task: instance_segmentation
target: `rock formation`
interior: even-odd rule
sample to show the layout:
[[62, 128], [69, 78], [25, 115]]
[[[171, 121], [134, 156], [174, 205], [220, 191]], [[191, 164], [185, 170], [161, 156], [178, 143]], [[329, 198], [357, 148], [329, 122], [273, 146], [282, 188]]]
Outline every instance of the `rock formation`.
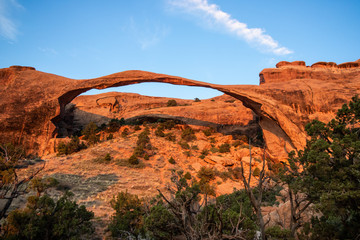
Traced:
[[353, 96], [360, 93], [360, 72], [359, 61], [336, 65], [332, 63], [318, 63], [309, 68], [301, 61], [290, 63], [282, 62], [278, 64], [277, 68], [265, 69], [260, 73], [260, 85], [220, 85], [196, 81], [179, 77], [141, 71], [126, 71], [98, 78], [85, 80], [76, 80], [38, 71], [33, 68], [16, 66], [0, 70], [0, 137], [0, 142], [12, 142], [22, 144], [33, 151], [41, 154], [50, 139], [57, 135], [57, 125], [65, 116], [66, 105], [79, 95], [93, 88], [100, 89], [111, 87], [117, 87], [145, 82], [158, 82], [217, 89], [222, 92], [242, 101], [244, 106], [249, 108], [258, 116], [269, 153], [276, 157], [286, 157], [286, 151], [303, 148], [306, 141], [306, 136], [303, 125], [313, 119], [326, 121], [333, 117], [336, 110]]

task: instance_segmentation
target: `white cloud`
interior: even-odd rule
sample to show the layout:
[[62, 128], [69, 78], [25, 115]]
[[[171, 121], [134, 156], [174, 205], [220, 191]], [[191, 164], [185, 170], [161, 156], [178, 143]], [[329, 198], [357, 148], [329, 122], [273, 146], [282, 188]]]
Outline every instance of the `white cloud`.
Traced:
[[134, 19], [131, 16], [130, 20], [129, 29], [139, 45], [144, 50], [154, 46], [160, 43], [160, 42], [168, 33], [168, 28], [162, 24], [151, 22], [148, 20], [146, 20], [141, 24], [136, 23]]
[[53, 55], [57, 55], [58, 53], [55, 49], [46, 47], [45, 48], [41, 47], [38, 47], [38, 50], [46, 54]]
[[265, 34], [265, 30], [258, 28], [248, 28], [247, 24], [240, 22], [236, 19], [232, 18], [231, 15], [221, 10], [218, 5], [214, 4], [209, 4], [207, 0], [169, 0], [169, 3], [172, 5], [185, 10], [192, 13], [197, 13], [218, 25], [227, 31], [245, 40], [250, 44], [254, 44], [260, 47], [266, 51], [272, 52], [277, 55], [284, 55], [289, 54], [293, 52], [285, 47], [280, 46], [278, 42], [273, 39], [270, 35]]
[[12, 41], [16, 40], [16, 38], [18, 34], [19, 33], [16, 25], [13, 20], [10, 16], [10, 10], [13, 8], [20, 9], [24, 9], [22, 5], [21, 5], [15, 0], [0, 0], [0, 35]]

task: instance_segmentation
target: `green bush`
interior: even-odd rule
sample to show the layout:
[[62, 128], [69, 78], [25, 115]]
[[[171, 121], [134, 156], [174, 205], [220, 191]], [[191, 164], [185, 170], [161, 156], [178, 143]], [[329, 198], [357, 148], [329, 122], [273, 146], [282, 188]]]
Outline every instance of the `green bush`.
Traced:
[[191, 148], [191, 150], [199, 150], [198, 146], [196, 145], [192, 145]]
[[163, 132], [164, 128], [163, 126], [159, 125], [156, 130], [155, 133], [156, 136], [161, 137], [165, 137], [165, 133]]
[[216, 175], [216, 173], [214, 169], [209, 167], [203, 167], [205, 166], [201, 167], [197, 174], [197, 176], [200, 180], [201, 181], [205, 182], [209, 182], [215, 179]]
[[237, 222], [239, 218], [242, 219], [238, 227], [238, 229], [244, 230], [244, 235], [242, 239], [255, 239], [254, 237], [257, 229], [258, 229], [256, 222], [256, 218], [253, 212], [252, 206], [248, 197], [244, 189], [239, 191], [234, 191], [233, 193], [229, 194], [222, 195], [216, 198], [216, 204], [221, 207], [222, 220], [223, 224], [223, 230], [225, 234], [229, 234], [231, 236], [233, 233], [233, 224]]
[[268, 227], [265, 231], [266, 236], [271, 240], [289, 240], [294, 238], [291, 238], [291, 231], [288, 229], [284, 229], [277, 225], [276, 226]]
[[190, 151], [189, 151], [184, 151], [183, 154], [187, 157], [193, 156], [192, 155]]
[[182, 131], [181, 138], [184, 140], [188, 142], [191, 141], [196, 140], [196, 137], [194, 131], [191, 127], [187, 127]]
[[201, 154], [205, 155], [205, 156], [209, 154], [209, 150], [204, 148], [201, 153]]
[[235, 140], [232, 144], [232, 146], [236, 148], [237, 147], [241, 145], [242, 143], [243, 142], [239, 140]]
[[177, 143], [184, 149], [190, 149], [190, 145], [186, 142], [184, 142], [182, 141]]
[[139, 134], [138, 139], [136, 143], [137, 144], [134, 150], [134, 151], [133, 155], [136, 157], [143, 157], [147, 154], [149, 158], [149, 154], [145, 151], [147, 150], [151, 150], [152, 148], [152, 146], [150, 142], [149, 133], [150, 133], [148, 128], [145, 128], [144, 131], [143, 131]]
[[102, 156], [94, 159], [94, 162], [99, 163], [110, 163], [113, 159], [109, 153], [108, 153], [104, 156]]
[[135, 165], [139, 164], [139, 160], [136, 155], [133, 154], [128, 160], [128, 161], [131, 165]]
[[184, 175], [184, 178], [188, 180], [191, 180], [192, 176], [191, 176], [190, 172], [186, 172]]
[[129, 134], [129, 129], [126, 127], [125, 127], [122, 132], [121, 135], [121, 137], [126, 138]]
[[165, 135], [165, 139], [169, 141], [175, 142], [176, 140], [176, 136], [172, 133], [166, 133]]
[[257, 167], [256, 167], [253, 172], [253, 176], [257, 177], [260, 176], [260, 169]]
[[212, 129], [209, 128], [202, 131], [203, 132], [205, 136], [211, 136], [213, 132]]
[[4, 239], [40, 239], [81, 239], [85, 238], [89, 239], [94, 230], [90, 221], [94, 216], [93, 212], [86, 210], [85, 206], [80, 206], [74, 201], [69, 200], [71, 195], [67, 192], [57, 201], [55, 201], [47, 195], [41, 197], [33, 196], [28, 198], [28, 202], [26, 208], [21, 210], [19, 209], [10, 213], [3, 228]]
[[143, 203], [137, 196], [126, 192], [120, 192], [117, 196], [112, 199], [110, 203], [112, 208], [115, 210], [115, 214], [111, 218], [109, 229], [111, 233], [112, 237], [115, 237], [123, 239], [128, 239], [130, 235], [132, 239], [138, 239], [138, 237], [144, 235], [144, 221], [143, 217], [144, 213]]
[[221, 144], [219, 147], [219, 152], [222, 153], [230, 152], [230, 145], [227, 143], [223, 143], [225, 144]]
[[171, 99], [173, 100], [168, 100], [167, 105], [167, 107], [170, 107], [177, 106], [177, 104], [176, 100]]
[[100, 139], [98, 135], [97, 134], [99, 130], [97, 126], [94, 122], [90, 122], [90, 123], [86, 125], [82, 132], [82, 133], [84, 136], [83, 140], [87, 140], [88, 144], [94, 144], [100, 141]]
[[145, 228], [153, 239], [165, 240], [172, 239], [174, 235], [178, 235], [180, 233], [177, 229], [177, 225], [176, 220], [173, 214], [169, 211], [167, 207], [162, 204], [157, 204], [151, 208], [149, 213], [146, 217], [144, 222], [144, 226]]
[[174, 128], [175, 126], [175, 122], [172, 120], [168, 120], [164, 122], [160, 124], [160, 125], [164, 127], [164, 129], [170, 130]]
[[83, 149], [85, 149], [87, 148], [85, 144], [80, 142], [79, 138], [77, 136], [73, 136], [70, 141], [71, 142], [65, 143], [62, 142], [57, 145], [57, 154], [60, 155], [68, 155], [73, 153], [78, 152]]
[[237, 167], [233, 168], [229, 168], [229, 172], [232, 174], [232, 178], [235, 179], [240, 180], [242, 176], [241, 173], [241, 167]]
[[134, 131], [138, 131], [142, 129], [141, 128], [139, 125], [135, 125], [134, 130]]
[[110, 162], [112, 159], [111, 155], [108, 153], [107, 153], [104, 158], [105, 163], [106, 162]]
[[170, 157], [168, 161], [168, 162], [172, 164], [176, 164], [175, 159], [172, 157]]
[[108, 126], [107, 131], [111, 133], [116, 132], [120, 129], [121, 126], [125, 125], [125, 121], [124, 118], [119, 119], [121, 120], [115, 119], [111, 119], [109, 123], [108, 122]]
[[214, 153], [219, 152], [219, 149], [215, 147], [211, 147], [210, 150], [213, 154]]
[[112, 140], [114, 137], [112, 133], [111, 133], [107, 136], [107, 140]]
[[200, 99], [196, 97], [194, 100], [194, 102], [201, 102], [201, 100]]

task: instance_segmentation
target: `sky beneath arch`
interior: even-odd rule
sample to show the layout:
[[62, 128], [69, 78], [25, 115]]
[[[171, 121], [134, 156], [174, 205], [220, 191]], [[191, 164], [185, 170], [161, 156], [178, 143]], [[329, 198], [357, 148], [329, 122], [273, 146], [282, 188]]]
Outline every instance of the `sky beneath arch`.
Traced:
[[[65, 0], [59, 1], [37, 0], [0, 0], [0, 68], [16, 65], [33, 66], [38, 70], [76, 79], [88, 79], [126, 70], [142, 70], [174, 75], [196, 80], [220, 84], [258, 84], [259, 80], [258, 74], [262, 69], [272, 67], [279, 61], [304, 60], [308, 66], [319, 61], [329, 61], [340, 63], [360, 59], [360, 0], [339, 1], [331, 0], [305, 0], [301, 1], [259, 0], [255, 1], [235, 0], [133, 0], [129, 1], [109, 0], [105, 1], [93, 0]], [[146, 95], [186, 98], [208, 98], [221, 94], [214, 90], [200, 88], [175, 86], [165, 84], [147, 83], [106, 90], [134, 92]], [[100, 93], [95, 90], [88, 93]]]

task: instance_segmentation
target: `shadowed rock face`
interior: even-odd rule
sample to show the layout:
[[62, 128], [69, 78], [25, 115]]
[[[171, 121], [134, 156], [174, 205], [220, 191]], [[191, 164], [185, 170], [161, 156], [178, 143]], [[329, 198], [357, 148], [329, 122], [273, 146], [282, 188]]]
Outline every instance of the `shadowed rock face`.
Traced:
[[255, 114], [259, 116], [262, 129], [269, 153], [276, 157], [286, 157], [286, 150], [303, 148], [306, 141], [306, 135], [304, 131], [304, 124], [315, 118], [326, 121], [333, 117], [336, 110], [353, 96], [360, 93], [360, 72], [359, 61], [351, 63], [341, 64], [336, 67], [332, 64], [318, 64], [326, 67], [306, 67], [304, 62], [297, 62], [293, 64], [280, 64], [279, 68], [265, 69], [260, 73], [261, 85], [221, 85], [206, 83], [178, 77], [141, 71], [126, 71], [98, 78], [86, 80], [75, 80], [38, 71], [30, 67], [13, 67], [0, 69], [0, 142], [12, 142], [24, 145], [30, 150], [41, 154], [51, 138], [56, 136], [57, 131], [55, 125], [65, 115], [65, 106], [82, 93], [94, 88], [101, 89], [112, 87], [117, 87], [145, 82], [158, 82], [190, 86], [213, 88], [238, 99], [242, 101], [243, 105], [253, 110]]

